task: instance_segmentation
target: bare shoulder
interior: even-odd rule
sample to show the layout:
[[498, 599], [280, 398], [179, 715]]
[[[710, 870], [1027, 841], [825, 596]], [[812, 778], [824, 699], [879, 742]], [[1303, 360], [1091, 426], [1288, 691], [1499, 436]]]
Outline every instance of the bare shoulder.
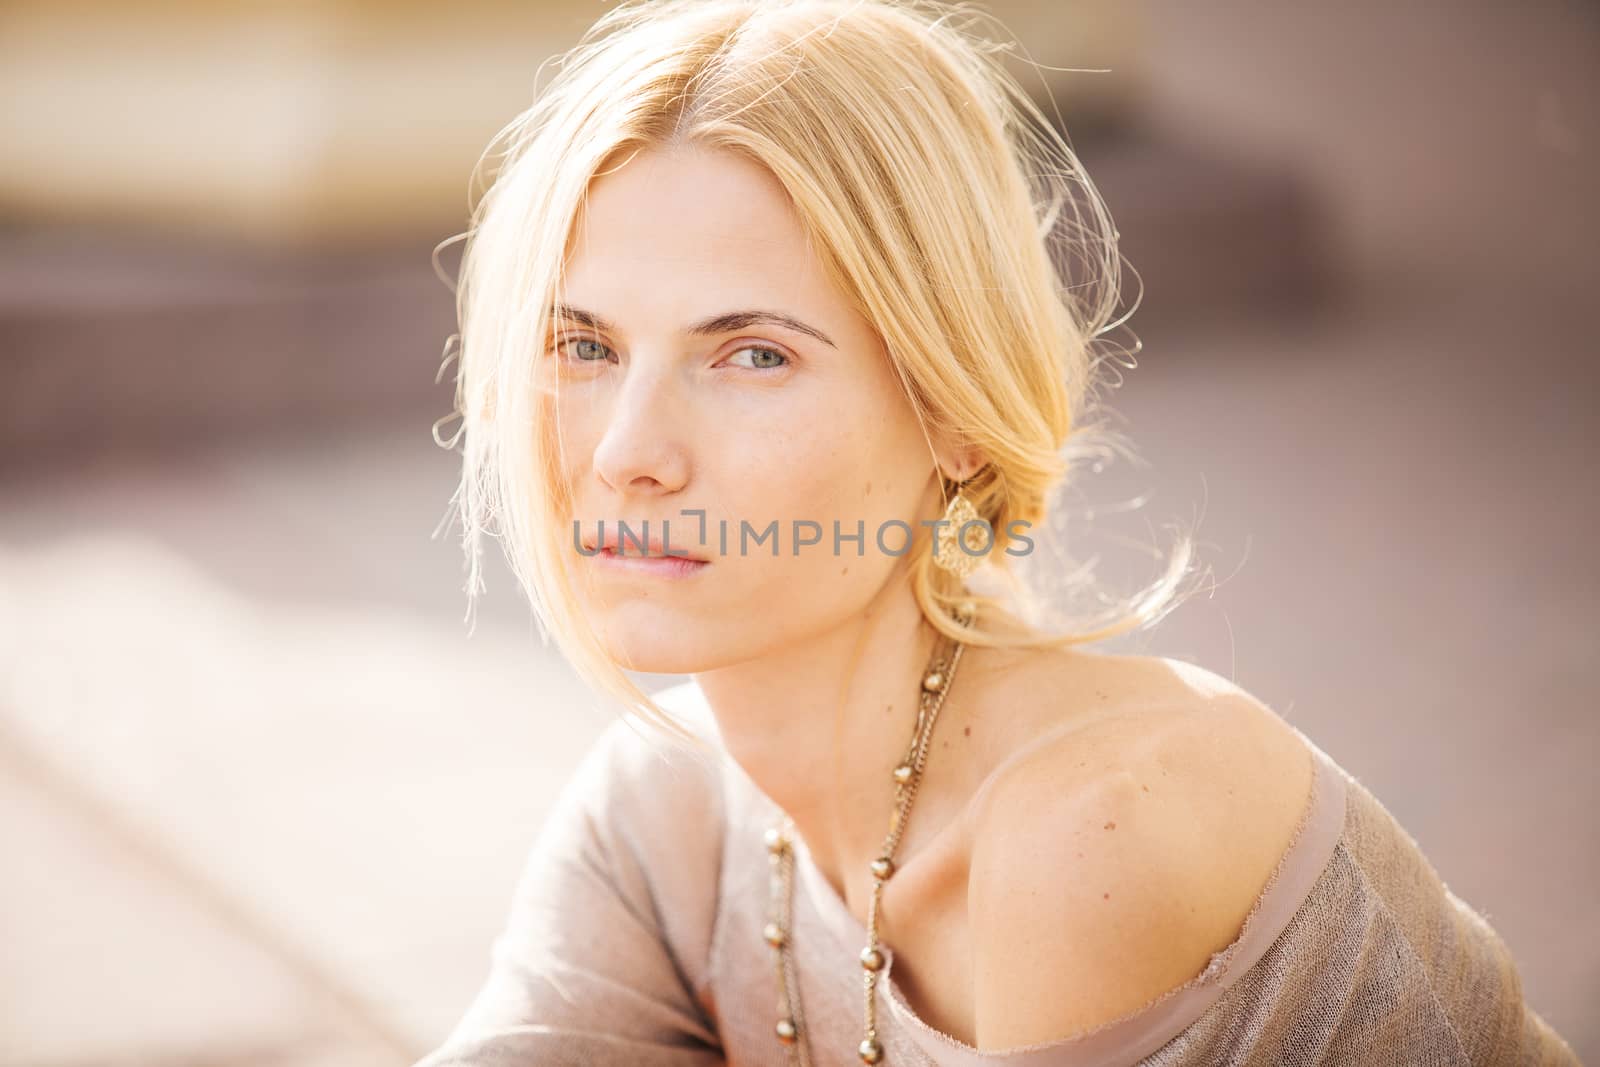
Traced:
[[995, 769], [973, 805], [968, 901], [979, 1048], [988, 1050], [1062, 1039], [1135, 1011], [1203, 971], [1213, 953], [1231, 944], [1290, 842], [1310, 799], [1312, 754], [1285, 721], [1251, 694], [1206, 669], [1159, 657], [1070, 657], [1033, 666], [1032, 670], [1074, 672], [1076, 680], [1042, 692], [1100, 693], [1104, 711], [1044, 732]]

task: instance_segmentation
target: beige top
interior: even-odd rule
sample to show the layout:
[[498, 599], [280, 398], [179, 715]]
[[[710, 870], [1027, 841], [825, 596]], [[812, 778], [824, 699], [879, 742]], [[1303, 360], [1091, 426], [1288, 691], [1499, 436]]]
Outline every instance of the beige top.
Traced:
[[[761, 936], [770, 896], [763, 832], [778, 810], [722, 749], [698, 688], [687, 682], [656, 697], [719, 747], [719, 760], [658, 740], [623, 720], [612, 724], [586, 756], [543, 829], [516, 889], [507, 924], [493, 946], [489, 977], [451, 1036], [415, 1067], [506, 1067], [527, 1064], [783, 1067], [790, 1061], [772, 1030], [779, 1013], [773, 953]], [[893, 980], [893, 949], [878, 987], [880, 1036], [888, 1065], [1047, 1067], [1201, 1064], [1578, 1064], [1575, 1054], [1522, 999], [1519, 976], [1506, 946], [1478, 914], [1447, 889], [1412, 840], [1372, 795], [1301, 734], [1315, 759], [1311, 799], [1288, 848], [1235, 939], [1194, 978], [1137, 1011], [1070, 1039], [998, 1052], [979, 1051], [921, 1021]], [[854, 1049], [862, 1036], [860, 951], [865, 931], [798, 841], [792, 931], [802, 1008], [815, 1067], [859, 1064]]]

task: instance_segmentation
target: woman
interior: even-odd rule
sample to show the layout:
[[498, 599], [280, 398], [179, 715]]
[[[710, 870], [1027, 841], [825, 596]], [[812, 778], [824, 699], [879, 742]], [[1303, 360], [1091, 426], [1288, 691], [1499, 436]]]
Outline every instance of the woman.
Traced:
[[[1188, 548], [1135, 608], [1071, 633], [1047, 631], [1017, 572], [1087, 436], [1096, 344], [1117, 301], [1115, 231], [1069, 149], [950, 10], [876, 2], [702, 0], [621, 6], [600, 19], [532, 109], [503, 133], [504, 158], [474, 217], [459, 287], [462, 510], [475, 585], [478, 538], [492, 523], [545, 629], [583, 672], [669, 737], [614, 723], [568, 785], [528, 864], [484, 988], [449, 1040], [423, 1064], [1211, 1064], [1576, 1062], [1522, 998], [1507, 948], [1441, 881], [1379, 803], [1271, 709], [1214, 674], [1158, 657], [1096, 655], [1088, 644], [1153, 622], [1176, 601]], [[622, 671], [692, 675], [652, 701]]]

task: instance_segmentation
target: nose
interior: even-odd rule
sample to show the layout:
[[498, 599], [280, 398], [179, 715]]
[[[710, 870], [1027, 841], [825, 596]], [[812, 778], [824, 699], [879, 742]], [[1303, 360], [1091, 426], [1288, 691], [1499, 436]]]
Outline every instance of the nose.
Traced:
[[688, 458], [682, 437], [684, 403], [669, 367], [652, 368], [643, 360], [634, 360], [626, 369], [612, 397], [609, 411], [601, 414], [606, 424], [594, 451], [592, 463], [596, 476], [620, 496], [671, 493], [682, 488], [688, 475]]

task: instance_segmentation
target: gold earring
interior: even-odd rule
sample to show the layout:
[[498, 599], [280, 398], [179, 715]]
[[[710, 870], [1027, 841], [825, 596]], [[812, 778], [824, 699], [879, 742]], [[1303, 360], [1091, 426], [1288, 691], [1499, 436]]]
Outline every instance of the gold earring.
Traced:
[[[984, 523], [969, 499], [965, 497], [958, 484], [956, 493], [949, 501], [942, 517], [944, 525], [938, 526], [933, 562], [942, 569], [962, 578], [967, 577], [984, 562], [984, 555], [992, 545], [992, 534], [987, 541], [982, 540], [982, 531], [966, 529], [970, 523]], [[962, 548], [963, 539], [968, 548]], [[980, 549], [983, 554], [973, 554]], [[974, 544], [976, 538], [980, 543]]]

